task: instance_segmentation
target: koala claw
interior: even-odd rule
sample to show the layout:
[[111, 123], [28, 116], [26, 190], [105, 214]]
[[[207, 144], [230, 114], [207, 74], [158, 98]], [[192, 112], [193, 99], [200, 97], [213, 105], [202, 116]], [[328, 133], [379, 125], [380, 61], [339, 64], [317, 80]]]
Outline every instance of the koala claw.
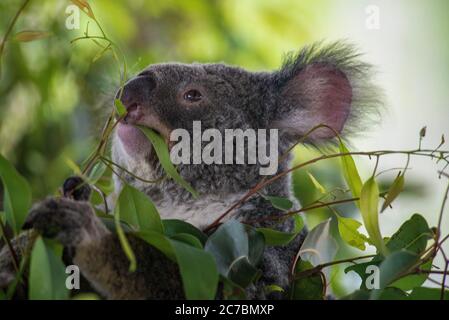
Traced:
[[65, 246], [76, 246], [83, 242], [99, 237], [103, 234], [108, 232], [106, 228], [102, 223], [95, 215], [92, 208], [89, 203], [76, 201], [66, 198], [48, 198], [33, 206], [23, 226], [23, 229], [29, 229], [33, 228], [46, 237], [55, 239], [59, 241]]

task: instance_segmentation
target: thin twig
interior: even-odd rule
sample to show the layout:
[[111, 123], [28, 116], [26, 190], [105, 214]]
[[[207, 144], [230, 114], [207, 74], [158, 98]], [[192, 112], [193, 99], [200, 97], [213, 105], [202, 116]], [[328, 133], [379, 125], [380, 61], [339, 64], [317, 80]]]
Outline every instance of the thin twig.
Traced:
[[[362, 152], [350, 152], [330, 154], [321, 156], [302, 163], [292, 167], [276, 175], [269, 179], [263, 180], [263, 182], [260, 182], [246, 193], [242, 198], [235, 203], [222, 214], [208, 226], [205, 230], [210, 230], [214, 228], [220, 224], [220, 221], [242, 204], [248, 200], [252, 196], [260, 190], [268, 185], [281, 178], [296, 170], [315, 163], [323, 160], [335, 158], [340, 157], [357, 155], [360, 156], [367, 156], [371, 157], [376, 156], [376, 157], [385, 155], [400, 154], [433, 157], [428, 154], [433, 150], [424, 150], [415, 149], [411, 150], [386, 150]], [[440, 151], [446, 154], [449, 154], [449, 151]]]
[[16, 13], [8, 27], [8, 28], [0, 44], [0, 75], [1, 77], [2, 65], [2, 57], [4, 49], [6, 42], [7, 41], [10, 34], [20, 15], [23, 11], [30, 1], [31, 0], [25, 0], [19, 9]]

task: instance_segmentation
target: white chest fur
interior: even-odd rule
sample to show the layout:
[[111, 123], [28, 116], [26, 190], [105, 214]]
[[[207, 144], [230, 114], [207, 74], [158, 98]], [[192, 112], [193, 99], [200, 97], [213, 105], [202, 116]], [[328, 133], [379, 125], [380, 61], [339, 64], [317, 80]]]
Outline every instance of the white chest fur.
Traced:
[[221, 215], [235, 203], [241, 199], [246, 194], [242, 193], [237, 193], [224, 196], [206, 195], [199, 198], [194, 201], [186, 203], [174, 203], [171, 201], [162, 201], [156, 204], [162, 219], [177, 219], [185, 221], [201, 229], [205, 228], [216, 220]]

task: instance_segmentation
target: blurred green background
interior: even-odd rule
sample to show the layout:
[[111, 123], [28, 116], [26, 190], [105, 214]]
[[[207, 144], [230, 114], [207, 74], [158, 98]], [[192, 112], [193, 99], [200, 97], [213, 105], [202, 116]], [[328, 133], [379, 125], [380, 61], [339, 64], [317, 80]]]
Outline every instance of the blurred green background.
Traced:
[[[276, 69], [281, 63], [283, 54], [315, 41], [345, 39], [358, 45], [366, 54], [366, 59], [379, 67], [378, 81], [386, 92], [388, 110], [379, 126], [368, 129], [352, 143], [358, 149], [406, 149], [416, 147], [419, 129], [426, 124], [429, 129], [425, 144], [435, 148], [444, 132], [448, 138], [449, 100], [447, 87], [449, 83], [449, 2], [445, 0], [407, 0], [395, 1], [325, 0], [311, 1], [289, 0], [188, 0], [142, 0], [126, 1], [90, 0], [91, 5], [97, 18], [110, 38], [124, 51], [131, 76], [149, 64], [169, 61], [192, 62], [209, 62], [220, 61], [254, 70]], [[67, 0], [32, 0], [15, 25], [12, 35], [23, 30], [51, 31], [51, 37], [26, 43], [13, 40], [14, 36], [7, 42], [2, 61], [3, 69], [0, 82], [0, 150], [31, 183], [35, 200], [55, 192], [72, 170], [67, 159], [80, 163], [89, 155], [112, 106], [111, 96], [119, 85], [119, 69], [110, 53], [94, 62], [100, 50], [94, 43], [85, 40], [70, 44], [72, 39], [84, 34], [88, 17], [80, 14], [80, 29], [70, 30], [66, 27], [67, 9], [72, 3]], [[390, 213], [381, 217], [386, 235], [415, 211], [423, 213], [435, 222], [445, 182], [437, 179], [436, 168], [429, 160], [412, 161], [413, 169], [408, 180], [409, 190]], [[319, 181], [329, 189], [343, 185], [337, 161], [328, 161], [309, 168]], [[304, 205], [319, 197], [305, 171], [294, 174], [295, 193]], [[0, 33], [2, 37], [22, 0], [1, 0], [0, 5]], [[380, 170], [404, 165], [404, 158], [391, 158], [380, 162]], [[351, 282], [341, 283], [336, 280], [332, 284], [337, 294], [343, 294], [357, 285]], [[330, 214], [325, 210], [309, 213], [309, 221], [312, 225]], [[315, 151], [299, 148], [295, 162], [314, 156]], [[373, 8], [379, 12], [378, 26], [372, 29], [368, 23]], [[338, 209], [348, 216], [353, 211], [350, 205]], [[397, 172], [385, 175], [384, 184], [388, 185]], [[369, 161], [359, 160], [361, 168], [369, 168]], [[92, 22], [89, 34], [99, 33]]]

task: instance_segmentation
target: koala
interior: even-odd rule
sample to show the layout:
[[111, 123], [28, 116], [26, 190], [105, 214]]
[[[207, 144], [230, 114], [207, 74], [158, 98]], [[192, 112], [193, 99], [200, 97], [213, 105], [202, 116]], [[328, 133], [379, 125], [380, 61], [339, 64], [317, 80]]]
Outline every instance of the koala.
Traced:
[[[156, 130], [171, 146], [170, 135], [174, 129], [181, 128], [191, 133], [193, 121], [200, 121], [203, 128], [214, 128], [224, 133], [226, 129], [279, 129], [278, 154], [283, 155], [300, 139], [314, 146], [334, 141], [337, 133], [344, 136], [355, 133], [378, 108], [381, 102], [375, 86], [371, 80], [372, 66], [359, 60], [358, 51], [350, 45], [339, 42], [328, 45], [318, 44], [301, 49], [297, 54], [288, 55], [280, 69], [269, 72], [250, 72], [238, 67], [219, 63], [209, 64], [162, 63], [150, 66], [128, 81], [118, 96], [127, 110], [127, 116], [118, 124], [113, 137], [111, 153], [113, 161], [127, 170], [118, 170], [121, 178], [115, 177], [115, 194], [119, 193], [124, 181], [148, 195], [157, 207], [163, 219], [181, 219], [203, 230], [241, 198], [264, 177], [259, 174], [260, 164], [179, 164], [178, 172], [200, 194], [197, 198], [171, 179], [163, 179], [156, 183], [146, 183], [136, 177], [146, 180], [157, 180], [164, 177], [164, 171], [151, 144], [136, 125], [144, 126]], [[129, 240], [137, 259], [137, 271], [130, 273], [129, 264], [116, 235], [103, 224], [87, 201], [89, 192], [82, 192], [76, 197], [49, 198], [33, 206], [24, 227], [60, 241], [70, 252], [70, 259], [78, 266], [91, 287], [107, 299], [183, 299], [184, 295], [177, 265], [144, 241], [130, 235]], [[262, 219], [267, 216], [279, 216], [284, 213], [275, 208], [262, 195], [291, 197], [290, 175], [285, 175], [254, 195], [224, 219], [234, 218], [257, 227], [268, 227], [287, 232], [293, 229], [293, 219]], [[289, 269], [306, 233], [305, 229], [286, 247], [266, 247], [260, 266], [263, 276], [247, 290], [247, 297], [253, 299], [282, 298], [279, 293], [265, 294], [265, 286], [275, 284], [287, 291], [289, 286]], [[0, 252], [0, 279], [11, 279], [12, 270], [11, 261], [7, 247]], [[288, 170], [290, 160], [280, 162], [276, 174]], [[26, 242], [23, 235], [14, 241], [14, 245], [24, 247]], [[305, 136], [313, 128], [323, 123], [334, 130], [322, 127]]]

